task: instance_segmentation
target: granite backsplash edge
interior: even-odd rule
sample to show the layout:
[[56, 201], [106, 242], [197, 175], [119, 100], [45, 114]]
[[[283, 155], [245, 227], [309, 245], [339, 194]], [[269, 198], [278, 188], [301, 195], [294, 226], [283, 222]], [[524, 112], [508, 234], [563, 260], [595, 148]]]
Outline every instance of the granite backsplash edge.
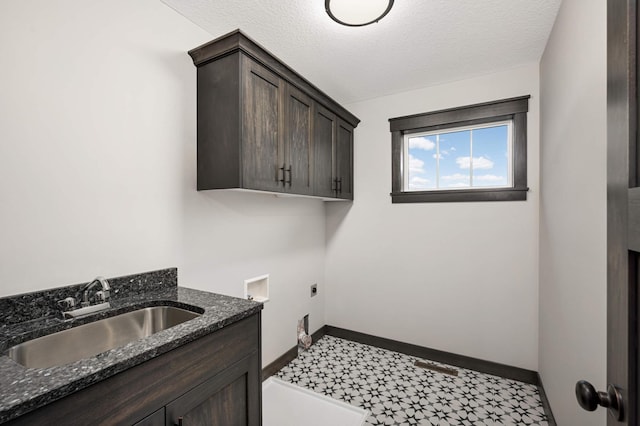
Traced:
[[[49, 323], [57, 321], [60, 317], [60, 309], [57, 304], [58, 301], [70, 296], [78, 298], [83, 288], [88, 282], [83, 283], [19, 294], [0, 298], [0, 334], [4, 334], [2, 329], [16, 324], [30, 322], [42, 322], [43, 327]], [[112, 289], [110, 299], [114, 301], [125, 298], [129, 298], [146, 293], [166, 291], [177, 287], [177, 267], [163, 269], [117, 277], [107, 278]]]

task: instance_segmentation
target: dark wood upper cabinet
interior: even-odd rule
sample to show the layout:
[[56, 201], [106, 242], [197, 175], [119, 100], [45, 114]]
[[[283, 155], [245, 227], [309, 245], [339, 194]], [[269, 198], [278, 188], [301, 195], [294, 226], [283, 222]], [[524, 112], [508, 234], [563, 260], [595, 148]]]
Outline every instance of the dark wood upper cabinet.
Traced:
[[309, 97], [291, 85], [287, 85], [285, 99], [285, 137], [284, 186], [285, 190], [296, 194], [313, 195], [313, 143], [312, 127], [313, 119], [313, 103]]
[[342, 120], [338, 120], [336, 137], [335, 160], [335, 177], [337, 185], [336, 190], [337, 197], [340, 198], [353, 200], [353, 127]]
[[318, 105], [314, 112], [314, 169], [315, 194], [327, 198], [336, 198], [348, 200], [353, 200], [353, 128], [350, 124], [336, 116], [333, 112]]
[[353, 199], [353, 129], [360, 123], [358, 119], [324, 93], [241, 32], [237, 30], [188, 52], [198, 69], [197, 129], [198, 136], [197, 189], [246, 189], [332, 198]]
[[[243, 139], [241, 144], [242, 156], [242, 187], [249, 189], [277, 191], [284, 185], [285, 170], [279, 168], [286, 163], [284, 145], [284, 113], [283, 102], [285, 90], [285, 84], [280, 78], [263, 67], [246, 57], [242, 57], [242, 121], [241, 134]], [[215, 141], [208, 141], [204, 143], [215, 143]]]
[[324, 197], [336, 197], [336, 184], [334, 170], [334, 159], [337, 123], [336, 116], [329, 110], [318, 105], [314, 112], [314, 151], [315, 165], [314, 172], [315, 194]]

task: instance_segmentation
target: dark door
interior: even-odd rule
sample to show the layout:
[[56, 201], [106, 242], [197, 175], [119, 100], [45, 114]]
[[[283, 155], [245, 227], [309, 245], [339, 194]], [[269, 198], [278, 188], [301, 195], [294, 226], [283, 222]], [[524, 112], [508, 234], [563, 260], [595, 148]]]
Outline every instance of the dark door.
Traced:
[[337, 198], [353, 199], [353, 127], [341, 120], [338, 121], [336, 140], [335, 161], [335, 177], [337, 185]]
[[248, 357], [238, 362], [221, 373], [209, 379], [186, 393], [166, 406], [166, 426], [257, 426], [261, 424], [260, 386], [260, 372], [253, 367], [260, 363], [253, 357]]
[[163, 407], [141, 420], [135, 423], [133, 426], [165, 426], [165, 408]]
[[286, 137], [285, 142], [285, 190], [300, 194], [311, 195], [313, 191], [312, 184], [312, 166], [313, 162], [312, 135], [312, 123], [313, 119], [312, 102], [307, 96], [292, 86], [287, 84], [285, 102], [285, 111], [286, 115], [285, 126]]
[[335, 143], [337, 120], [335, 115], [321, 105], [315, 104], [314, 121], [314, 183], [315, 187], [314, 194], [323, 197], [336, 197], [336, 184], [334, 174], [334, 155]]
[[242, 79], [243, 101], [242, 140], [243, 188], [276, 191], [281, 190], [284, 181], [285, 167], [285, 161], [282, 132], [284, 121], [283, 105], [284, 93], [284, 82], [278, 77], [262, 66], [243, 56], [243, 75]]
[[599, 405], [609, 408], [608, 425], [638, 425], [638, 296], [638, 273], [640, 245], [640, 189], [638, 185], [638, 151], [637, 119], [638, 109], [636, 61], [637, 43], [636, 25], [638, 21], [636, 0], [608, 0], [607, 28], [608, 33], [607, 48], [608, 77], [607, 92], [607, 301], [607, 384], [594, 384], [602, 388], [599, 393], [587, 382], [577, 382], [576, 391], [579, 402], [584, 409], [595, 410]]

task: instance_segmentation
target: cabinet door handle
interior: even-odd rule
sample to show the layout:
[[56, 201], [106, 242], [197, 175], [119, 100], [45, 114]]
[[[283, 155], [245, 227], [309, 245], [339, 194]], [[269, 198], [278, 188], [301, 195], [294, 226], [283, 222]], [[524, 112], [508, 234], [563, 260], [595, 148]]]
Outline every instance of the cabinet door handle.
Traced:
[[336, 179], [337, 186], [336, 190], [338, 193], [342, 193], [342, 178], [338, 178], [340, 179]]
[[174, 426], [183, 426], [183, 417], [179, 417], [178, 419], [178, 423], [174, 423]]
[[[282, 171], [282, 178], [280, 178], [276, 179], [283, 184], [284, 187], [286, 184], [286, 180], [285, 176], [286, 170], [286, 164], [282, 164], [284, 165], [278, 169], [281, 171]], [[280, 173], [277, 173], [278, 177], [279, 177]]]
[[337, 195], [338, 189], [338, 179], [336, 178], [335, 177], [332, 181], [331, 190], [332, 192], [336, 192], [336, 196]]
[[289, 173], [289, 179], [286, 183], [290, 184], [289, 185], [290, 188], [292, 184], [292, 165], [290, 164], [288, 169], [286, 170], [285, 171]]

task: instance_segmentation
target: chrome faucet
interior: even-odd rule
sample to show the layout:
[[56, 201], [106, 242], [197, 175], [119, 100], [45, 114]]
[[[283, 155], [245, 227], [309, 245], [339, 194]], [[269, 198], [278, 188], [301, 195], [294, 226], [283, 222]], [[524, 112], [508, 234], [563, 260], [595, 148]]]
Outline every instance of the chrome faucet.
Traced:
[[[64, 319], [76, 318], [88, 315], [93, 313], [102, 311], [110, 308], [109, 298], [111, 289], [107, 280], [102, 277], [96, 277], [96, 278], [84, 286], [81, 291], [82, 293], [82, 300], [80, 303], [81, 308], [76, 308], [76, 298], [72, 297], [68, 297], [57, 302], [62, 311], [62, 315]], [[99, 284], [102, 288], [95, 293], [95, 298], [99, 303], [92, 306], [89, 297], [89, 292]]]
[[90, 305], [89, 296], [89, 291], [93, 288], [98, 284], [100, 284], [103, 290], [96, 292], [96, 297], [101, 303], [108, 302], [110, 295], [110, 286], [108, 282], [105, 278], [99, 276], [89, 283], [83, 288], [83, 299], [81, 303], [81, 307], [86, 307]]

